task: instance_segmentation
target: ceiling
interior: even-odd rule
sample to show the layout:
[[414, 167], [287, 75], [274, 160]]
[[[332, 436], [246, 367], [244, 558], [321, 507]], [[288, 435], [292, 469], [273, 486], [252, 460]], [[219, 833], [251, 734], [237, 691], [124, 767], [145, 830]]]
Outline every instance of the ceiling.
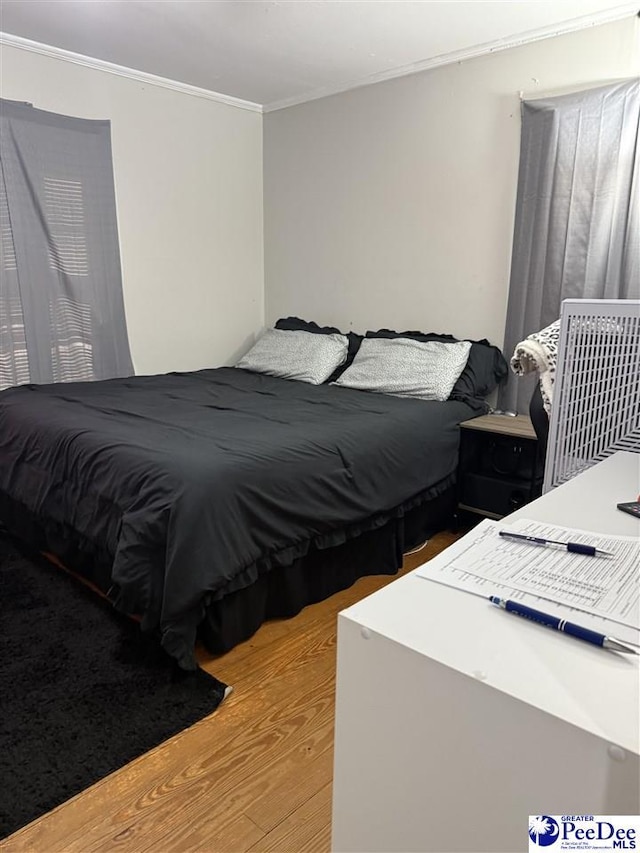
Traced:
[[33, 50], [27, 40], [163, 78], [259, 106], [267, 111], [525, 42], [636, 14], [640, 4], [610, 0], [159, 0], [0, 0], [0, 31], [10, 37], [3, 40]]

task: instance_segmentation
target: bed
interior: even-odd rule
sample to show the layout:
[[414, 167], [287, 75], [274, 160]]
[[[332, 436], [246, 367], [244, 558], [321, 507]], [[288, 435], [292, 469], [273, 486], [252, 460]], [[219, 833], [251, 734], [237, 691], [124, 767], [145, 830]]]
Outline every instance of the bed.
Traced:
[[445, 525], [452, 515], [460, 422], [484, 410], [476, 398], [425, 400], [360, 390], [325, 381], [313, 384], [238, 366], [83, 383], [20, 386], [0, 392], [0, 519], [9, 530], [40, 549], [51, 551], [107, 594], [119, 610], [141, 616], [143, 629], [157, 631], [167, 652], [185, 669], [194, 668], [197, 636], [216, 654], [249, 637], [267, 617], [293, 615], [307, 604], [327, 597], [364, 574], [396, 572], [405, 551]]

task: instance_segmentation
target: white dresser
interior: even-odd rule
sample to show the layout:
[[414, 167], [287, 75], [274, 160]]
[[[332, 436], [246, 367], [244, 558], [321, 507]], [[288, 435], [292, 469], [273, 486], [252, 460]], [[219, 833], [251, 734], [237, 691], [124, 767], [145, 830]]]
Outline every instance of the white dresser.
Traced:
[[[449, 851], [512, 852], [528, 850], [528, 816], [536, 814], [640, 814], [640, 657], [612, 653], [497, 610], [482, 599], [428, 581], [413, 572], [339, 614], [332, 850], [443, 853]], [[616, 509], [616, 502], [635, 500], [640, 488], [640, 455], [620, 452], [505, 519], [526, 518], [606, 533], [640, 536], [640, 521]]]

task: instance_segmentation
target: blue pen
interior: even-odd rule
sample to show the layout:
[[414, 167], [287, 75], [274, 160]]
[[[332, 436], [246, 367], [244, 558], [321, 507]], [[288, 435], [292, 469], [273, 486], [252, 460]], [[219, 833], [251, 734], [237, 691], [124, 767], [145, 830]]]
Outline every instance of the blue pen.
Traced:
[[502, 537], [541, 546], [556, 545], [564, 547], [567, 551], [590, 556], [613, 556], [611, 552], [607, 552], [590, 545], [579, 543], [558, 541], [530, 535], [521, 534], [506, 530], [500, 530], [498, 534]]
[[559, 618], [528, 607], [516, 601], [503, 599], [497, 596], [489, 596], [489, 600], [494, 604], [510, 612], [556, 630], [563, 632], [572, 636], [603, 648], [630, 654], [640, 654], [639, 651], [615, 639]]

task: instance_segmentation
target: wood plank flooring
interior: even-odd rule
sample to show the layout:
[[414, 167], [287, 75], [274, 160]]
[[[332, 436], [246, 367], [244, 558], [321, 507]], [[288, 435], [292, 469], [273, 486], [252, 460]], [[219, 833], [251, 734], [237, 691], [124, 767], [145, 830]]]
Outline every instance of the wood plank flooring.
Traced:
[[[387, 577], [366, 578], [326, 601], [308, 607], [295, 618], [266, 623], [254, 637], [217, 659], [200, 650], [200, 664], [235, 689], [215, 713], [108, 777], [0, 843], [0, 850], [78, 853], [105, 851], [170, 853], [180, 851], [219, 853], [326, 853], [330, 848], [336, 637], [337, 613], [395, 579]], [[445, 532], [436, 535], [421, 551], [406, 557], [400, 575], [414, 568], [452, 543], [461, 534]]]

